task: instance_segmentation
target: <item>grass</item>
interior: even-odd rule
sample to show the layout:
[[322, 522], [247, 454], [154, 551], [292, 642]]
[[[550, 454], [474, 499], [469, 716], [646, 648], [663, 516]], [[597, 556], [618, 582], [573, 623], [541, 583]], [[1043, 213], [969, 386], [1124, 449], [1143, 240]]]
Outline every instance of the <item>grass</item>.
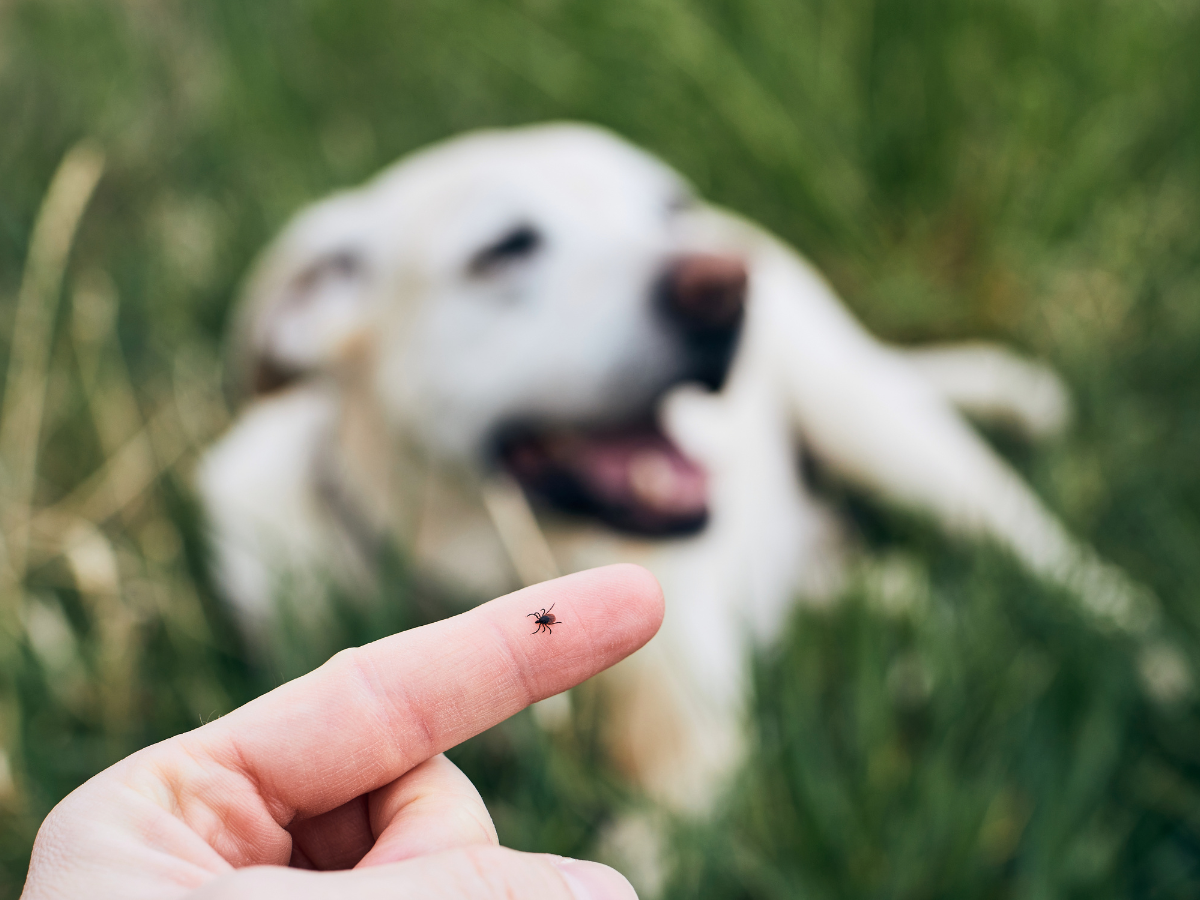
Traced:
[[[608, 125], [665, 157], [710, 197], [762, 221], [813, 257], [872, 330], [901, 342], [987, 335], [1053, 361], [1075, 390], [1079, 419], [1067, 438], [1033, 449], [1002, 438], [1005, 451], [1074, 530], [1157, 592], [1178, 641], [1191, 651], [1200, 633], [1200, 143], [1200, 9], [1187, 0], [908, 0], [657, 0], [368, 3], [363, 0], [212, 0], [206, 4], [8, 0], [0, 19], [0, 373], [20, 358], [45, 359], [43, 416], [34, 436], [36, 479], [26, 481], [18, 437], [0, 448], [0, 514], [9, 535], [30, 509], [56, 511], [0, 594], [0, 896], [18, 894], [37, 823], [75, 785], [135, 748], [199, 724], [321, 660], [333, 647], [439, 615], [438, 599], [399, 568], [387, 598], [320, 646], [294, 646], [270, 672], [250, 666], [206, 581], [188, 472], [196, 453], [227, 421], [218, 365], [226, 313], [248, 261], [295, 208], [427, 142], [472, 127], [575, 117]], [[1200, 712], [1194, 702], [1154, 706], [1138, 687], [1133, 646], [1094, 628], [1068, 602], [989, 550], [947, 544], [917, 520], [844, 496], [874, 560], [833, 610], [797, 612], [784, 642], [755, 660], [755, 752], [715, 821], [672, 829], [680, 867], [670, 897], [1193, 897], [1200, 886]], [[524, 715], [462, 747], [455, 757], [480, 786], [509, 845], [586, 854], [611, 811], [636, 800], [608, 770], [586, 726], [548, 737]], [[82, 139], [104, 154], [104, 170], [79, 224], [60, 290], [41, 280], [34, 318], [46, 320], [44, 339], [15, 346], [16, 309], [39, 208], [63, 156]]]

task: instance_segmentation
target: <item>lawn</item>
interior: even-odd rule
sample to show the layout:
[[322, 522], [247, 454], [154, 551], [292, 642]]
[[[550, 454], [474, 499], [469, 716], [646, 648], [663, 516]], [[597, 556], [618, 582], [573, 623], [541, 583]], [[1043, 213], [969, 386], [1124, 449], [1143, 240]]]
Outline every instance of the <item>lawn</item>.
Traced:
[[[1200, 637], [1200, 64], [1200, 6], [1191, 0], [639, 0], [506, 2], [322, 0], [9, 0], [0, 3], [0, 365], [6, 422], [0, 422], [0, 521], [10, 541], [0, 571], [0, 896], [17, 896], [38, 822], [74, 786], [130, 751], [218, 716], [349, 644], [442, 615], [443, 601], [397, 560], [380, 602], [317, 646], [292, 641], [272, 667], [251, 664], [204, 576], [203, 547], [189, 477], [196, 455], [229, 421], [220, 365], [227, 313], [249, 261], [295, 209], [337, 187], [356, 183], [404, 152], [465, 129], [572, 117], [605, 124], [664, 157], [709, 197], [763, 222], [813, 258], [872, 331], [900, 343], [973, 337], [999, 338], [1057, 366], [1076, 396], [1076, 421], [1066, 436], [1035, 447], [998, 432], [995, 441], [1068, 525], [1153, 591], [1164, 610], [1162, 631], [1192, 657]], [[1031, 580], [997, 550], [949, 543], [919, 519], [830, 484], [869, 552], [840, 604], [796, 613], [781, 644], [756, 657], [752, 756], [713, 821], [664, 823], [677, 864], [670, 898], [1195, 897], [1200, 891], [1200, 696], [1149, 690], [1144, 642], [1097, 624], [1074, 599]], [[549, 735], [524, 714], [459, 748], [454, 757], [481, 788], [507, 845], [589, 855], [614, 811], [642, 802], [604, 765], [589, 719], [601, 701], [581, 689], [577, 725]], [[65, 263], [34, 234], [39, 214], [85, 200]], [[46, 194], [66, 155], [74, 193]]]

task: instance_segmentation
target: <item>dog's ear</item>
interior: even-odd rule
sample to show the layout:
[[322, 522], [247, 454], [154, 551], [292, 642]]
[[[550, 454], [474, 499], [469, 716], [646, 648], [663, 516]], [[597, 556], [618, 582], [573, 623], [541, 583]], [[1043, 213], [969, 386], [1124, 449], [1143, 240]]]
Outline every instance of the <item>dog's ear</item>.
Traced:
[[336, 204], [325, 203], [302, 215], [264, 255], [249, 282], [240, 318], [233, 334], [240, 392], [253, 394], [269, 393], [297, 380], [333, 370], [358, 352], [367, 333], [368, 302], [372, 276], [361, 234], [363, 219], [343, 197]]
[[313, 260], [283, 286], [281, 293], [265, 308], [255, 324], [252, 390], [257, 394], [272, 391], [297, 378], [328, 369], [351, 352], [363, 334], [365, 324], [367, 277], [365, 260], [351, 248], [337, 250]]

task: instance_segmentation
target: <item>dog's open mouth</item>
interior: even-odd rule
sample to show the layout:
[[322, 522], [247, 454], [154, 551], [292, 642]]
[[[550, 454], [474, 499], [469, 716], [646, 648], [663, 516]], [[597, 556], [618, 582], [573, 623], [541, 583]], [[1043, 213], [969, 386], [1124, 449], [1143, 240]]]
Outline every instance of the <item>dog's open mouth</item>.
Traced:
[[[652, 536], [678, 536], [698, 532], [708, 520], [708, 488], [705, 470], [688, 458], [658, 427], [649, 413], [616, 427], [548, 426], [505, 428], [496, 444], [498, 462], [510, 471], [529, 497], [568, 512], [590, 516], [618, 530]], [[660, 319], [679, 339], [683, 364], [672, 384], [692, 382], [718, 392], [728, 373], [741, 329], [748, 281], [746, 262], [737, 256], [696, 253], [681, 255], [667, 267], [653, 294]]]
[[650, 419], [629, 426], [591, 430], [564, 428], [549, 429], [512, 429], [499, 443], [499, 458], [528, 494], [564, 511], [591, 516], [621, 531], [658, 536], [682, 535], [696, 532], [707, 523], [707, 484], [704, 470], [680, 451]]

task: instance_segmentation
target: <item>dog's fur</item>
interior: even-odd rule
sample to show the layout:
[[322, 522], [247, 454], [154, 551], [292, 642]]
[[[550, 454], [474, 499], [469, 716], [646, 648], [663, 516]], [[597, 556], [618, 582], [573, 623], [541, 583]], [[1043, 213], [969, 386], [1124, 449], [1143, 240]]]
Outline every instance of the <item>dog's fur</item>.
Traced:
[[[660, 162], [602, 130], [576, 124], [470, 134], [413, 155], [362, 187], [303, 211], [260, 260], [235, 327], [240, 372], [257, 393], [202, 464], [199, 481], [215, 538], [215, 572], [251, 636], [268, 630], [279, 577], [302, 603], [318, 603], [312, 586], [329, 576], [351, 586], [369, 584], [373, 554], [381, 543], [396, 540], [425, 571], [483, 598], [553, 574], [616, 561], [641, 562], [661, 579], [669, 605], [665, 625], [651, 644], [612, 673], [609, 731], [615, 755], [649, 791], [677, 809], [702, 810], [739, 753], [746, 640], [771, 641], [795, 597], [825, 597], [837, 584], [846, 550], [839, 521], [801, 478], [804, 455], [859, 487], [927, 514], [953, 533], [991, 538], [1038, 573], [1081, 590], [1110, 617], [1129, 615], [1128, 592], [1120, 576], [1071, 539], [1013, 471], [992, 452], [960, 414], [1006, 420], [1036, 437], [1062, 426], [1067, 400], [1054, 374], [996, 347], [979, 345], [914, 351], [883, 345], [866, 332], [802, 258], [760, 228], [692, 198], [684, 181]], [[705, 482], [643, 424], [623, 438], [623, 427], [653, 415], [674, 444], [708, 473]], [[608, 462], [615, 466], [616, 485], [595, 474]], [[727, 372], [722, 352], [737, 345]]]

